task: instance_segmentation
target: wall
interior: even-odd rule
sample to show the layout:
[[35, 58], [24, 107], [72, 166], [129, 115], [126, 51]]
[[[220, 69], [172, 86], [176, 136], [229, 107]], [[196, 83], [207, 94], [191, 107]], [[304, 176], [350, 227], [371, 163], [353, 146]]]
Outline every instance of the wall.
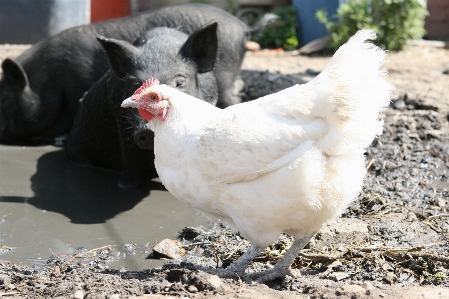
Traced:
[[431, 39], [448, 40], [449, 42], [449, 0], [428, 0], [427, 4], [429, 12], [429, 15], [426, 19], [425, 29], [427, 30], [427, 38]]
[[91, 23], [93, 23], [110, 19], [122, 17], [127, 16], [131, 14], [131, 5], [130, 0], [91, 0]]
[[0, 44], [6, 43], [15, 44], [32, 44], [66, 29], [71, 27], [90, 23], [90, 0], [0, 0]]

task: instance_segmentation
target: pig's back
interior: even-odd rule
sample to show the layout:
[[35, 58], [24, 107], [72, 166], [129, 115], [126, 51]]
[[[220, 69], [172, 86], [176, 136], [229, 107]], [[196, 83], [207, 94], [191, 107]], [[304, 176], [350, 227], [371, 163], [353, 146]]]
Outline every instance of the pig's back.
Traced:
[[214, 6], [194, 3], [162, 7], [162, 8], [122, 18], [86, 25], [71, 28], [38, 43], [18, 57], [16, 59], [23, 67], [34, 90], [40, 94], [49, 93], [61, 95], [66, 108], [74, 113], [78, 106], [78, 101], [91, 85], [99, 79], [110, 67], [108, 58], [100, 44], [96, 39], [97, 35], [124, 40], [131, 43], [150, 29], [163, 26], [174, 28], [189, 34], [213, 20], [217, 20], [219, 24], [219, 58], [214, 72], [219, 80], [228, 76], [233, 80], [238, 74], [243, 58], [245, 50], [244, 46], [249, 29], [244, 23], [225, 11]]

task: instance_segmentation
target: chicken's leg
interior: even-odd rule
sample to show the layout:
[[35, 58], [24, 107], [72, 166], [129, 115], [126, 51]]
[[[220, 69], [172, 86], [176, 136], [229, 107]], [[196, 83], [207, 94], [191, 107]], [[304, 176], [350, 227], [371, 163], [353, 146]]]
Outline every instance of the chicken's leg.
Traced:
[[308, 243], [313, 235], [309, 236], [302, 239], [295, 240], [293, 244], [279, 261], [273, 268], [260, 272], [250, 273], [244, 277], [252, 280], [255, 279], [259, 282], [262, 282], [284, 277], [287, 275], [295, 276], [291, 271], [290, 267], [299, 253]]
[[218, 269], [218, 273], [217, 274], [218, 276], [223, 278], [228, 277], [234, 277], [238, 275], [243, 276], [245, 272], [245, 270], [249, 263], [259, 254], [265, 249], [254, 245], [250, 245], [252, 246], [241, 256], [225, 269]]
[[204, 271], [208, 273], [217, 275], [222, 278], [227, 278], [241, 276], [245, 276], [245, 270], [249, 263], [260, 253], [265, 249], [252, 245], [246, 252], [225, 269], [212, 269], [197, 265], [196, 268], [200, 270]]

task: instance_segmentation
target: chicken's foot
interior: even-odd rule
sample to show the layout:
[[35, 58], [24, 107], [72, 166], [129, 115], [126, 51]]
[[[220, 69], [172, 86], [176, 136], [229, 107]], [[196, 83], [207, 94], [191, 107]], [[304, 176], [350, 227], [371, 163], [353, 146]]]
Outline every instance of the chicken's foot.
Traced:
[[313, 235], [295, 241], [294, 242], [284, 255], [274, 267], [265, 271], [252, 273], [245, 275], [244, 279], [256, 280], [259, 282], [263, 282], [276, 279], [278, 278], [282, 278], [288, 275], [295, 277], [299, 274], [293, 273], [290, 267], [299, 253], [309, 242]]
[[259, 254], [265, 249], [261, 248], [254, 245], [250, 245], [252, 246], [241, 256], [236, 260], [230, 264], [227, 268], [223, 269], [215, 269], [207, 268], [197, 265], [196, 268], [211, 274], [217, 275], [222, 278], [241, 277], [245, 275], [245, 270], [249, 263]]
[[241, 276], [245, 275], [245, 270], [249, 263], [258, 255], [265, 249], [254, 245], [250, 245], [252, 246], [241, 256], [225, 269], [217, 269], [218, 271], [217, 275], [222, 278], [231, 277]]

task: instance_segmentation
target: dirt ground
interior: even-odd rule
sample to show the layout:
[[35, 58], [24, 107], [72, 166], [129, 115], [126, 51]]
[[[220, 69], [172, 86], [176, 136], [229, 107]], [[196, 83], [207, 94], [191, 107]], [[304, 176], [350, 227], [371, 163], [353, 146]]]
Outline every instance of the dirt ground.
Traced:
[[[169, 260], [163, 268], [134, 272], [123, 269], [110, 269], [108, 265], [113, 249], [109, 247], [88, 250], [72, 256], [53, 256], [48, 262], [47, 271], [39, 271], [4, 261], [0, 263], [0, 297], [17, 298], [160, 298], [174, 297], [193, 298], [440, 298], [449, 298], [449, 183], [448, 178], [449, 154], [449, 50], [425, 46], [413, 46], [401, 52], [390, 53], [384, 68], [389, 72], [388, 79], [395, 87], [391, 106], [383, 114], [385, 125], [384, 133], [368, 149], [367, 158], [369, 171], [359, 198], [344, 213], [338, 222], [329, 224], [308, 246], [295, 261], [294, 267], [301, 271], [301, 277], [291, 277], [263, 284], [221, 278], [193, 269], [191, 262], [214, 267], [226, 266], [241, 255], [249, 245], [242, 237], [219, 224], [212, 228], [180, 228], [179, 240], [187, 253], [181, 261]], [[249, 100], [277, 91], [297, 83], [307, 82], [322, 70], [330, 59], [327, 55], [300, 56], [287, 53], [262, 51], [246, 55], [241, 76], [242, 98]], [[271, 263], [275, 263], [290, 244], [289, 236], [281, 236], [278, 243], [270, 247], [256, 259], [252, 269], [264, 269]], [[0, 49], [0, 60], [17, 55], [27, 47], [2, 45]]]

